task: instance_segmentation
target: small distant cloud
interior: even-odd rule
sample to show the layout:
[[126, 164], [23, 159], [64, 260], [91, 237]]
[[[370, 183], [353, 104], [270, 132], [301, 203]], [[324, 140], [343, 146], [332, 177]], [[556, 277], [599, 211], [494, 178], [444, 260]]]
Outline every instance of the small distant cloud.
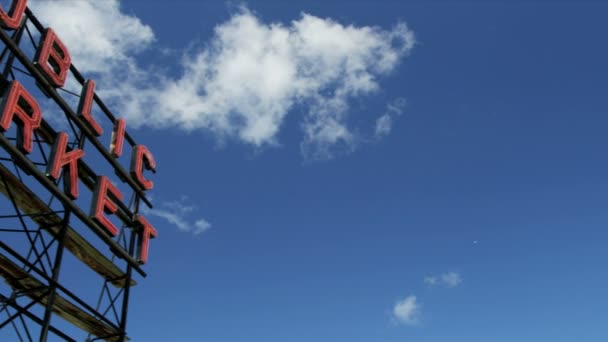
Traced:
[[448, 272], [442, 274], [438, 276], [428, 276], [424, 278], [424, 282], [430, 286], [443, 285], [452, 288], [459, 286], [462, 282], [462, 278], [459, 272]]
[[391, 132], [393, 123], [396, 117], [402, 115], [407, 102], [404, 98], [397, 98], [388, 104], [385, 113], [376, 120], [375, 133], [375, 138], [382, 138], [386, 136]]
[[433, 286], [438, 284], [438, 278], [434, 276], [428, 276], [430, 277], [425, 277], [424, 280], [425, 283]]
[[420, 320], [420, 316], [421, 306], [417, 301], [417, 296], [411, 295], [401, 300], [397, 301], [393, 309], [393, 318], [397, 323], [407, 325], [414, 325], [418, 324]]
[[441, 277], [442, 282], [447, 286], [450, 287], [455, 287], [461, 284], [462, 280], [462, 279], [459, 273], [455, 272], [450, 272], [443, 274]]
[[[392, 319], [396, 324], [411, 325], [416, 325], [420, 323], [421, 309], [422, 305], [418, 301], [416, 295], [410, 295], [396, 302], [392, 311]], [[462, 282], [462, 276], [457, 272], [451, 271], [437, 275], [432, 275], [424, 277], [424, 283], [430, 286], [444, 286], [450, 288], [458, 287]]]
[[157, 207], [150, 209], [144, 208], [144, 213], [151, 216], [160, 217], [176, 227], [180, 232], [190, 232], [195, 235], [199, 235], [205, 232], [211, 228], [211, 225], [208, 221], [201, 217], [197, 218], [191, 218], [194, 212], [198, 209], [195, 205], [187, 204], [187, 197], [182, 197], [180, 200], [164, 202], [160, 203]]
[[376, 120], [375, 135], [377, 137], [381, 137], [385, 136], [389, 134], [392, 128], [392, 119], [390, 115], [386, 114], [385, 114], [380, 117]]

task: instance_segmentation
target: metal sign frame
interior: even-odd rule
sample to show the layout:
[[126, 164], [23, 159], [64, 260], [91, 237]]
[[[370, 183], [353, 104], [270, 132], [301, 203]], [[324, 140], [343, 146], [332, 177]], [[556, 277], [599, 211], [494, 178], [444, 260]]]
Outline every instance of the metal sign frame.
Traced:
[[[7, 285], [0, 288], [0, 340], [5, 336], [22, 341], [46, 341], [51, 335], [67, 341], [76, 341], [79, 336], [85, 335], [87, 340], [127, 341], [126, 327], [131, 289], [135, 284], [134, 271], [142, 277], [146, 276], [137, 257], [142, 244], [141, 203], [151, 208], [150, 201], [146, 198], [145, 190], [106, 148], [85, 120], [76, 114], [63, 96], [78, 97], [82, 95], [59, 87], [54, 87], [26, 53], [39, 50], [40, 44], [34, 37], [44, 35], [46, 29], [27, 7], [20, 24], [13, 32], [0, 28], [0, 95], [5, 97], [10, 81], [20, 80], [34, 84], [42, 94], [52, 100], [65, 117], [72, 138], [68, 142], [68, 150], [91, 150], [109, 165], [128, 192], [128, 204], [113, 197], [117, 217], [122, 224], [116, 237], [111, 236], [60, 187], [66, 171], [56, 180], [44, 172], [49, 167], [54, 144], [59, 134], [44, 117], [31, 138], [37, 152], [28, 156], [16, 146], [22, 137], [18, 128], [0, 133], [0, 191], [6, 199], [0, 198], [0, 277]], [[62, 279], [82, 276], [73, 274], [71, 267], [64, 266], [66, 257], [85, 266], [91, 278], [101, 289], [96, 301], [77, 293]], [[100, 175], [83, 160], [78, 160], [78, 181], [93, 194]], [[98, 96], [94, 95], [93, 99], [96, 110], [112, 125], [119, 121]], [[68, 74], [85, 88], [86, 80], [72, 63]], [[138, 145], [126, 131], [123, 139], [135, 150]]]

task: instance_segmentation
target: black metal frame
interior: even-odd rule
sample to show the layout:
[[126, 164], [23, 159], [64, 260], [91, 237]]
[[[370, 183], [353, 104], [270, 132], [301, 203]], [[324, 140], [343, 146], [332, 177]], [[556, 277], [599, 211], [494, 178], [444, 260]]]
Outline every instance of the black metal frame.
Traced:
[[[61, 315], [62, 305], [77, 308], [79, 314], [89, 317], [115, 333], [99, 336], [88, 331], [87, 341], [108, 340], [125, 342], [129, 300], [134, 270], [142, 276], [146, 276], [134, 256], [137, 233], [139, 228], [132, 225], [142, 203], [152, 207], [142, 190], [129, 176], [127, 172], [106, 149], [60, 95], [52, 86], [21, 49], [19, 45], [29, 43], [34, 50], [37, 46], [32, 31], [41, 34], [45, 29], [28, 8], [20, 27], [10, 35], [0, 27], [0, 40], [4, 45], [0, 55], [0, 94], [4, 93], [8, 82], [23, 77], [34, 81], [43, 94], [52, 99], [64, 113], [71, 130], [70, 148], [85, 148], [86, 142], [110, 164], [122, 181], [128, 185], [131, 192], [131, 199], [128, 206], [119, 201], [119, 216], [124, 223], [117, 240], [112, 239], [57, 186], [62, 180], [53, 181], [45, 175], [44, 170], [49, 162], [48, 156], [53, 139], [57, 134], [43, 118], [40, 132], [35, 132], [34, 141], [38, 154], [35, 159], [24, 155], [14, 146], [17, 138], [8, 132], [0, 133], [0, 166], [10, 170], [15, 178], [8, 178], [0, 174], [0, 183], [11, 207], [6, 210], [0, 206], [0, 254], [29, 276], [14, 280], [7, 272], [0, 274], [11, 287], [11, 294], [0, 293], [0, 338], [6, 329], [12, 327], [16, 337], [21, 341], [46, 341], [51, 334], [66, 341], [75, 341], [76, 329], [66, 329], [54, 324], [54, 318]], [[109, 246], [111, 251], [111, 262], [121, 270], [122, 288], [115, 288], [116, 279], [103, 278], [100, 295], [94, 307], [85, 300], [63, 286], [59, 275], [70, 270], [62, 267], [66, 249], [66, 240], [71, 228], [75, 223], [92, 231], [98, 239], [98, 244]], [[37, 195], [41, 193], [47, 194], [46, 209], [27, 213], [21, 208], [15, 183], [16, 178], [21, 184], [40, 184], [44, 190], [31, 190]], [[91, 180], [96, 173], [85, 163], [79, 160], [80, 179], [88, 188], [92, 187]], [[111, 122], [116, 122], [114, 116], [100, 98], [95, 95], [94, 102]], [[20, 249], [5, 242], [4, 237], [18, 235], [22, 245]], [[86, 80], [72, 64], [70, 74], [82, 85]], [[40, 219], [48, 216], [59, 217], [60, 221], [48, 226], [40, 223]], [[133, 147], [137, 143], [126, 133], [125, 140]], [[66, 90], [68, 96], [80, 96]], [[4, 227], [5, 222], [16, 226]], [[90, 320], [82, 324], [94, 324]], [[29, 38], [22, 42], [25, 34]]]

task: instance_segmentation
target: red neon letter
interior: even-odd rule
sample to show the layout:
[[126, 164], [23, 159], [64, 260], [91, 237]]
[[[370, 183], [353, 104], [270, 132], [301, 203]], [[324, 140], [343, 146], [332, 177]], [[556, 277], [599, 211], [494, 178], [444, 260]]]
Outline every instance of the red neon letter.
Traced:
[[118, 189], [111, 183], [107, 177], [103, 176], [98, 176], [90, 213], [91, 218], [101, 225], [112, 236], [116, 236], [118, 233], [118, 229], [105, 215], [105, 213], [114, 213], [118, 210], [117, 206], [108, 196], [108, 192], [114, 196], [118, 200], [122, 200], [122, 195]]
[[135, 217], [140, 226], [138, 234], [138, 261], [140, 264], [144, 264], [148, 261], [149, 239], [157, 237], [157, 230], [141, 215], [139, 214]]
[[111, 140], [110, 150], [112, 155], [116, 158], [121, 156], [123, 148], [124, 142], [124, 138], [126, 127], [126, 122], [124, 118], [122, 118], [115, 121], [114, 127], [112, 135]]
[[33, 97], [16, 79], [9, 84], [9, 88], [0, 102], [0, 106], [2, 112], [2, 116], [0, 120], [0, 130], [3, 132], [9, 129], [11, 121], [15, 121], [19, 128], [17, 132], [17, 147], [25, 154], [32, 152], [32, 138], [33, 130], [39, 127], [42, 119], [41, 112], [38, 104]]
[[41, 71], [45, 73], [52, 85], [56, 87], [62, 87], [65, 83], [71, 62], [70, 54], [65, 46], [51, 28], [47, 28], [41, 38], [41, 42], [35, 58], [36, 64], [40, 69]]
[[87, 80], [83, 86], [81, 94], [77, 112], [80, 117], [84, 119], [88, 126], [93, 132], [96, 136], [100, 136], [103, 132], [102, 128], [96, 121], [92, 116], [91, 111], [93, 100], [94, 95], [95, 83], [93, 80]]
[[155, 161], [150, 151], [143, 145], [136, 145], [132, 154], [130, 171], [131, 175], [137, 183], [141, 186], [146, 190], [149, 190], [153, 188], [153, 182], [144, 178], [143, 173], [143, 168], [145, 163], [145, 169], [155, 171], [156, 165]]
[[[65, 132], [60, 132], [56, 139], [52, 149], [50, 159], [51, 161], [47, 168], [47, 175], [54, 180], [58, 180], [61, 169], [64, 168], [64, 190], [72, 199], [76, 199], [79, 195], [78, 186], [78, 159], [82, 158], [85, 153], [80, 149], [75, 149], [69, 152], [66, 151], [67, 148], [68, 136]], [[68, 177], [65, 176], [66, 171], [68, 172]]]
[[0, 4], [0, 25], [5, 28], [10, 29], [14, 29], [18, 28], [21, 22], [22, 17], [27, 4], [27, 0], [13, 0], [8, 14], [3, 10]]

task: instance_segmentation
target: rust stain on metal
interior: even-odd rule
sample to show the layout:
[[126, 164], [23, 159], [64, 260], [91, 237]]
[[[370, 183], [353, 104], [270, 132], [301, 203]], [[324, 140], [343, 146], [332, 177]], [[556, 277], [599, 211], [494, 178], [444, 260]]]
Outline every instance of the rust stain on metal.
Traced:
[[[9, 198], [9, 194], [13, 196], [18, 207], [26, 214], [31, 215], [30, 218], [45, 229], [49, 233], [54, 236], [58, 235], [61, 227], [62, 221], [60, 217], [29, 189], [13, 174], [4, 166], [0, 164], [0, 177], [6, 181], [9, 185], [10, 189], [6, 189], [4, 181], [0, 181], [0, 191]], [[68, 226], [65, 243], [65, 247], [76, 257], [103, 277], [117, 287], [125, 287], [125, 274], [106, 257], [74, 230], [72, 227]], [[135, 281], [131, 280], [131, 286], [137, 285]]]
[[[105, 336], [115, 336], [119, 334], [117, 330], [103, 323], [94, 317], [70, 302], [61, 296], [56, 296], [52, 311], [67, 321], [84, 330], [94, 335], [102, 338]], [[4, 255], [0, 254], [0, 274], [11, 287], [16, 290], [25, 291], [26, 295], [33, 299], [41, 297], [39, 304], [46, 305], [47, 301], [47, 297], [45, 293], [48, 289], [41, 282], [23, 270]], [[106, 339], [108, 341], [117, 341], [118, 337]]]

